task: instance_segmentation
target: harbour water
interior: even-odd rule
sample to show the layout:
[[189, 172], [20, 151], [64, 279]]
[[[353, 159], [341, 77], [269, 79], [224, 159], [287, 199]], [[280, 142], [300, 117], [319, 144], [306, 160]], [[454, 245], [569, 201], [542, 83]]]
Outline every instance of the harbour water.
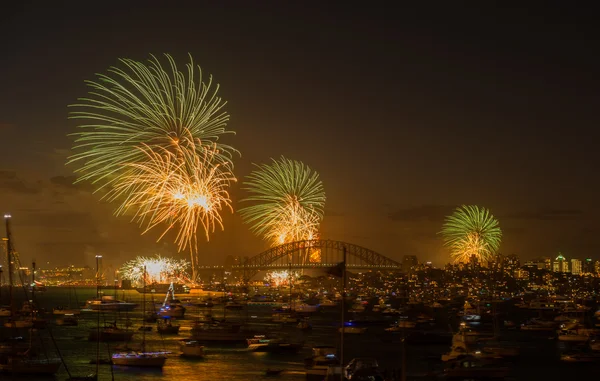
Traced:
[[[99, 379], [131, 381], [156, 380], [220, 380], [245, 381], [276, 378], [264, 375], [267, 369], [283, 369], [282, 373], [275, 377], [279, 380], [305, 380], [304, 359], [310, 356], [312, 347], [318, 345], [338, 345], [339, 308], [330, 307], [314, 314], [311, 318], [313, 329], [305, 332], [298, 330], [293, 323], [286, 327], [271, 321], [272, 309], [267, 306], [252, 306], [247, 310], [228, 312], [228, 318], [247, 322], [259, 333], [267, 333], [282, 329], [305, 343], [304, 348], [296, 354], [274, 354], [250, 352], [245, 345], [233, 346], [205, 346], [205, 358], [198, 361], [179, 357], [178, 340], [188, 336], [196, 317], [211, 312], [215, 318], [223, 317], [223, 306], [216, 306], [209, 311], [205, 308], [189, 307], [185, 318], [177, 321], [182, 327], [179, 335], [161, 337], [156, 331], [156, 327], [146, 334], [147, 350], [171, 352], [164, 368], [159, 371], [115, 367], [99, 365]], [[50, 357], [56, 357], [56, 350], [50, 339], [51, 332], [70, 373], [79, 376], [94, 373], [96, 365], [89, 362], [96, 359], [96, 343], [88, 341], [88, 332], [97, 326], [98, 313], [92, 312], [82, 312], [78, 327], [55, 326], [51, 312], [53, 307], [75, 305], [75, 296], [79, 305], [95, 295], [95, 289], [82, 289], [51, 288], [37, 297], [40, 307], [48, 311], [49, 328], [40, 331], [45, 349]], [[520, 346], [522, 355], [511, 364], [510, 380], [563, 380], [576, 375], [580, 380], [600, 375], [600, 366], [596, 364], [564, 364], [559, 361], [560, 352], [569, 349], [549, 334], [534, 334], [516, 331], [505, 331], [502, 336]], [[401, 366], [401, 351], [400, 336], [383, 332], [386, 326], [370, 326], [365, 334], [347, 334], [345, 338], [345, 362], [355, 357], [372, 357], [377, 359], [381, 368], [389, 374], [398, 373]], [[406, 346], [407, 379], [434, 380], [443, 367], [439, 357], [449, 349], [448, 345], [411, 343]], [[142, 324], [142, 314], [141, 307], [130, 313], [100, 313], [101, 323], [115, 321], [124, 327], [128, 320], [131, 324], [130, 329], [136, 332], [133, 344], [139, 344], [142, 334], [138, 329]], [[141, 303], [143, 296], [136, 291], [118, 291], [117, 298]], [[100, 343], [100, 359], [108, 359], [115, 350], [115, 343]], [[437, 311], [438, 326], [448, 325], [447, 311]], [[63, 380], [69, 376], [63, 366], [56, 379]], [[2, 336], [19, 334], [3, 327]], [[154, 301], [160, 303], [165, 295], [156, 295]], [[13, 379], [7, 375], [0, 375], [1, 380]], [[20, 307], [22, 300], [15, 303]]]

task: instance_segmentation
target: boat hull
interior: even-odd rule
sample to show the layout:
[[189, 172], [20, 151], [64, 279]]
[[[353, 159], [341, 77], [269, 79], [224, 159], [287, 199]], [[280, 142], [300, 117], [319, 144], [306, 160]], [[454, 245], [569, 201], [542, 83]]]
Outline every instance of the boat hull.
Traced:
[[128, 353], [124, 354], [116, 354], [112, 356], [113, 365], [122, 366], [138, 367], [155, 368], [162, 368], [167, 360], [166, 356], [162, 355], [147, 354], [141, 353], [142, 354], [135, 353], [133, 354]]
[[62, 364], [60, 360], [53, 361], [53, 360], [44, 361], [26, 360], [14, 359], [9, 359], [8, 363], [0, 365], [0, 373], [5, 373], [23, 375], [56, 375]]

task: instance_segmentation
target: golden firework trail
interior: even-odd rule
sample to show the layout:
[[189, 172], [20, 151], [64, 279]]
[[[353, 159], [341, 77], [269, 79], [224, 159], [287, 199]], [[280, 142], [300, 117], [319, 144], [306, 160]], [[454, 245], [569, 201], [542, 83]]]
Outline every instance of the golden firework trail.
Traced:
[[[188, 249], [191, 253], [193, 268], [197, 262], [198, 243], [197, 235], [201, 229], [207, 240], [217, 227], [224, 229], [221, 213], [224, 208], [233, 211], [228, 190], [231, 183], [237, 181], [232, 173], [229, 162], [214, 161], [219, 152], [216, 146], [202, 146], [201, 142], [188, 137], [170, 149], [144, 146], [140, 149], [146, 157], [146, 161], [127, 164], [132, 170], [106, 195], [109, 201], [123, 200], [116, 211], [117, 215], [133, 211], [132, 220], [140, 224], [144, 229], [143, 234], [159, 226], [166, 226], [158, 239], [162, 239], [171, 230], [177, 231], [175, 240], [180, 251]], [[198, 154], [198, 147], [202, 147], [202, 153]]]

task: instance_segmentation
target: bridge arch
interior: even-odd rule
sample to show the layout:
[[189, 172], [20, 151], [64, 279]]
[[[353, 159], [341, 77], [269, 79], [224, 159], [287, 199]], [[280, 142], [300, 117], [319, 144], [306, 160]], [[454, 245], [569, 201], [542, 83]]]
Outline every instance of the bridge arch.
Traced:
[[[333, 266], [343, 260], [343, 250], [346, 249], [346, 262], [349, 269], [353, 268], [398, 270], [402, 267], [400, 263], [364, 247], [350, 243], [332, 240], [302, 240], [283, 244], [269, 249], [259, 254], [249, 258], [242, 264], [233, 267], [243, 269], [245, 273], [245, 278], [249, 279], [262, 270], [291, 267], [307, 269]], [[312, 261], [306, 260], [310, 251], [320, 251], [319, 261]]]

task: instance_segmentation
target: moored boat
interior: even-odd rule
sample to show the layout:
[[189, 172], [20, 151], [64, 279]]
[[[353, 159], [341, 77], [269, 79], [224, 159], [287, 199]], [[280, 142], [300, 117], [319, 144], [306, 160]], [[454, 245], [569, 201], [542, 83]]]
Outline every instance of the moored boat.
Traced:
[[195, 340], [189, 339], [186, 339], [179, 341], [180, 350], [181, 352], [181, 356], [186, 357], [199, 358], [204, 357], [204, 346], [199, 342]]

